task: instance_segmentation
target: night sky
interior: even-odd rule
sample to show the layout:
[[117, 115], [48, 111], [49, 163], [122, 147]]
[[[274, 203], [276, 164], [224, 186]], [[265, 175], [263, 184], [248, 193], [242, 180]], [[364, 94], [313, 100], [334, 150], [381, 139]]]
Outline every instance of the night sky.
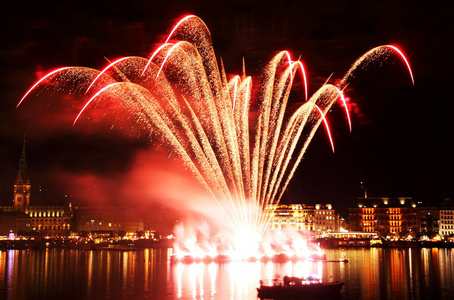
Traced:
[[[239, 74], [244, 56], [248, 74], [259, 75], [262, 67], [280, 50], [289, 50], [295, 58], [301, 57], [307, 67], [310, 93], [315, 92], [332, 73], [331, 84], [341, 78], [355, 60], [372, 48], [386, 44], [398, 45], [409, 58], [415, 78], [414, 87], [402, 61], [392, 57], [381, 66], [368, 68], [347, 88], [354, 130], [350, 133], [341, 107], [336, 105], [328, 115], [336, 149], [333, 154], [323, 128], [319, 129], [283, 199], [287, 203], [333, 203], [335, 209], [344, 212], [361, 193], [360, 182], [364, 182], [368, 196], [410, 196], [419, 201], [435, 203], [446, 197], [453, 197], [453, 174], [451, 108], [450, 78], [452, 67], [452, 4], [447, 1], [426, 2], [424, 6], [411, 1], [225, 1], [220, 6], [206, 1], [170, 1], [43, 1], [30, 4], [23, 1], [16, 1], [11, 8], [5, 8], [1, 19], [0, 78], [1, 91], [0, 114], [0, 199], [4, 205], [10, 204], [24, 133], [26, 137], [27, 157], [32, 185], [31, 204], [94, 203], [114, 204], [132, 200], [123, 193], [118, 193], [117, 186], [125, 186], [131, 179], [125, 177], [137, 163], [135, 154], [151, 146], [141, 137], [126, 137], [120, 132], [95, 126], [74, 129], [69, 121], [77, 112], [63, 92], [42, 90], [29, 96], [23, 107], [15, 108], [20, 99], [39, 77], [60, 66], [84, 66], [102, 70], [109, 60], [131, 55], [146, 57], [161, 43], [178, 19], [189, 13], [199, 16], [210, 29], [217, 57], [223, 59], [228, 73]], [[162, 155], [149, 159], [149, 165], [166, 158]], [[129, 197], [148, 198], [136, 190]]]

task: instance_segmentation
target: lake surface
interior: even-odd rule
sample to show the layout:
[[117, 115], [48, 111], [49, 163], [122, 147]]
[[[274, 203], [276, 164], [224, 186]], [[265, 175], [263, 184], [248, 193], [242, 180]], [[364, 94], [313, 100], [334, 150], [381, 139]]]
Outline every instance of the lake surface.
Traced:
[[344, 280], [345, 284], [339, 299], [454, 299], [454, 253], [452, 249], [436, 248], [373, 248], [349, 250], [326, 250], [328, 260], [338, 259], [342, 256], [349, 258], [349, 263], [315, 262], [304, 262], [279, 264], [255, 262], [234, 262], [222, 264], [211, 263], [173, 264], [169, 262], [170, 249], [147, 249], [136, 251], [111, 251], [105, 250], [89, 251], [65, 249], [25, 250], [11, 250], [0, 252], [0, 299], [126, 299], [130, 300], [151, 299], [218, 299], [222, 300], [237, 299], [257, 299], [256, 287], [261, 279], [271, 279], [278, 275], [290, 275], [299, 276], [316, 275], [321, 276], [323, 281]]

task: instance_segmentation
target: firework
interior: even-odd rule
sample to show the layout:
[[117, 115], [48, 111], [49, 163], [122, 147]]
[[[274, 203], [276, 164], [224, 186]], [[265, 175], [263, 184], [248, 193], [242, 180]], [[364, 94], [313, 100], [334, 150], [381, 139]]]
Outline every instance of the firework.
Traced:
[[[239, 253], [248, 257], [256, 255], [258, 250], [265, 254], [270, 247], [263, 244], [265, 231], [273, 213], [265, 213], [265, 208], [279, 203], [295, 171], [320, 124], [324, 123], [334, 153], [334, 146], [326, 115], [337, 99], [341, 99], [346, 111], [349, 126], [351, 132], [351, 121], [342, 91], [354, 75], [355, 70], [372, 60], [386, 59], [392, 52], [397, 52], [405, 62], [413, 80], [409, 62], [396, 46], [382, 46], [372, 49], [355, 62], [337, 87], [331, 84], [325, 84], [308, 99], [306, 73], [302, 61], [292, 61], [289, 51], [282, 51], [275, 55], [263, 71], [257, 95], [252, 94], [253, 78], [244, 73], [228, 80], [223, 64], [219, 67], [212, 44], [210, 32], [202, 20], [192, 14], [181, 19], [171, 31], [165, 42], [152, 53], [148, 59], [139, 57], [123, 57], [109, 64], [101, 71], [79, 67], [65, 67], [50, 72], [34, 84], [19, 102], [18, 106], [37, 88], [51, 82], [67, 81], [76, 77], [85, 79], [84, 91], [89, 98], [74, 120], [74, 124], [84, 117], [85, 111], [96, 104], [114, 101], [130, 111], [137, 123], [141, 124], [182, 159], [185, 164], [217, 203], [232, 233], [223, 253], [233, 256]], [[195, 239], [177, 240], [176, 249], [183, 249], [200, 258], [207, 253], [220, 253], [216, 244], [201, 243]], [[288, 111], [287, 104], [298, 70], [300, 70], [305, 92], [303, 103], [292, 112]], [[308, 248], [306, 243], [303, 247], [293, 246], [286, 250], [291, 256]], [[258, 108], [255, 123], [250, 116], [252, 103]]]

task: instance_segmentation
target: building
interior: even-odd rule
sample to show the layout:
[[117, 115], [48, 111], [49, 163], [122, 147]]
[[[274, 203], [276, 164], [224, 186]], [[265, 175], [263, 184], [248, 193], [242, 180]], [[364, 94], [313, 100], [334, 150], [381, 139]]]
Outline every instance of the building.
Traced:
[[19, 169], [18, 174], [16, 180], [14, 184], [14, 191], [13, 210], [16, 212], [20, 212], [28, 214], [28, 211], [30, 199], [30, 194], [31, 186], [27, 168], [25, 148], [25, 140], [24, 140], [22, 153], [19, 162]]
[[76, 229], [78, 233], [87, 232], [99, 234], [116, 235], [134, 235], [140, 231], [144, 230], [144, 219], [138, 215], [138, 213], [131, 209], [126, 207], [75, 207], [76, 219]]
[[439, 224], [440, 229], [439, 231], [441, 235], [446, 236], [454, 235], [454, 210], [452, 209], [441, 209], [440, 212], [440, 226]]
[[426, 207], [419, 207], [418, 209], [419, 225], [419, 232], [422, 234], [434, 234], [434, 235], [439, 233], [440, 225], [440, 208], [438, 207], [432, 207], [428, 206]]
[[92, 207], [83, 206], [74, 208], [74, 213], [76, 222], [74, 227], [76, 232], [80, 233], [84, 232], [96, 235], [125, 236], [143, 235], [149, 237], [164, 237], [172, 234], [175, 226], [179, 221], [179, 216], [174, 210], [159, 206], [147, 206], [140, 209], [129, 207]]
[[70, 204], [67, 206], [30, 206], [28, 215], [30, 216], [31, 229], [45, 236], [69, 236], [73, 227], [73, 214], [72, 205]]
[[56, 206], [49, 205], [43, 206], [30, 206], [31, 182], [28, 173], [24, 140], [23, 147], [19, 162], [19, 169], [13, 190], [14, 199], [12, 204], [0, 208], [0, 235], [7, 235], [11, 232], [17, 233], [38, 235], [53, 237], [67, 236], [83, 232], [108, 235], [134, 235], [139, 232], [150, 236], [157, 233], [161, 236], [166, 236], [171, 234], [178, 219], [177, 214], [171, 210], [155, 206], [144, 209], [134, 209], [130, 207], [73, 207], [72, 204]]
[[302, 231], [310, 231], [314, 233], [318, 236], [328, 232], [333, 232], [338, 230], [336, 224], [339, 224], [338, 217], [330, 204], [317, 204], [313, 206], [302, 204], [292, 204], [288, 205], [267, 205], [265, 212], [270, 220], [270, 226], [272, 230], [283, 230], [290, 227]]
[[180, 222], [181, 217], [181, 213], [171, 208], [166, 207], [158, 205], [154, 205], [142, 209], [140, 215], [144, 221], [144, 232], [149, 235], [153, 234], [157, 237], [164, 237], [173, 234], [176, 224]]
[[449, 199], [445, 199], [442, 203], [440, 207], [439, 224], [439, 233], [444, 236], [453, 236], [454, 234], [454, 205]]
[[0, 236], [5, 237], [9, 237], [10, 234], [13, 234], [14, 236], [29, 232], [31, 228], [30, 223], [30, 217], [26, 214], [21, 212], [11, 211], [0, 211]]
[[349, 209], [350, 230], [369, 233], [376, 233], [380, 236], [397, 235], [405, 235], [410, 234], [414, 236], [419, 230], [418, 213], [418, 209], [415, 202], [409, 197], [390, 198], [386, 197], [361, 197], [357, 199], [355, 207]]
[[30, 219], [28, 215], [30, 196], [30, 191], [31, 187], [27, 169], [25, 150], [25, 139], [24, 142], [22, 152], [19, 161], [19, 170], [14, 185], [14, 191], [13, 206], [0, 207], [0, 236], [9, 236], [12, 232], [14, 235], [21, 234], [31, 231]]
[[[6, 226], [7, 223], [10, 228], [15, 227], [15, 233], [27, 234], [33, 231], [45, 236], [68, 236], [72, 227], [73, 217], [71, 203], [67, 206], [30, 206], [31, 190], [31, 183], [28, 172], [25, 147], [25, 140], [24, 140], [22, 152], [19, 161], [19, 168], [17, 177], [14, 185], [13, 196], [13, 203], [9, 206], [0, 207], [0, 223]], [[15, 217], [17, 225], [13, 227], [13, 220]]]

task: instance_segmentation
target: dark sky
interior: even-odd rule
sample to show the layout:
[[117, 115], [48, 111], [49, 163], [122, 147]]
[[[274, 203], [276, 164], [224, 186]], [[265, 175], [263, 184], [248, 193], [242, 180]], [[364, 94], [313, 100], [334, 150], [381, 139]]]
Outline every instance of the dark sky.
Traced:
[[[332, 128], [336, 150], [333, 155], [323, 128], [319, 129], [284, 198], [284, 202], [307, 203], [334, 203], [335, 209], [344, 212], [360, 193], [360, 182], [364, 182], [369, 196], [410, 196], [420, 201], [436, 202], [445, 197], [452, 197], [453, 175], [451, 108], [450, 79], [453, 25], [450, 21], [454, 6], [447, 1], [426, 2], [424, 6], [411, 1], [225, 1], [220, 6], [209, 1], [84, 1], [43, 1], [30, 4], [25, 1], [16, 1], [11, 8], [7, 8], [0, 19], [0, 69], [1, 100], [0, 105], [0, 148], [1, 166], [0, 198], [5, 205], [12, 199], [12, 184], [16, 176], [23, 135], [27, 136], [27, 156], [33, 188], [32, 203], [61, 203], [68, 200], [76, 202], [91, 197], [74, 187], [77, 176], [98, 175], [102, 178], [114, 178], [119, 186], [125, 183], [123, 174], [129, 172], [136, 151], [147, 147], [142, 138], [127, 138], [114, 131], [106, 132], [91, 128], [89, 133], [71, 128], [66, 112], [70, 111], [69, 103], [55, 101], [33, 110], [26, 106], [15, 109], [16, 105], [26, 91], [39, 77], [60, 66], [84, 66], [100, 69], [106, 65], [105, 57], [111, 60], [123, 56], [134, 55], [146, 57], [164, 40], [166, 35], [178, 19], [189, 13], [198, 15], [209, 26], [217, 56], [223, 58], [228, 73], [240, 73], [243, 56], [249, 73], [259, 75], [261, 68], [278, 51], [288, 49], [296, 59], [300, 55], [308, 70], [310, 92], [314, 93], [332, 73], [332, 83], [344, 74], [355, 60], [372, 48], [386, 44], [399, 45], [410, 61], [416, 79], [413, 87], [403, 62], [398, 59], [390, 59], [381, 66], [366, 71], [348, 87], [352, 113], [353, 131], [349, 132], [341, 107], [334, 107], [328, 116]], [[108, 195], [104, 184], [104, 198], [121, 203], [114, 189]], [[41, 102], [48, 95], [43, 91], [40, 96], [32, 95], [27, 102]], [[65, 92], [55, 94], [64, 101]]]

